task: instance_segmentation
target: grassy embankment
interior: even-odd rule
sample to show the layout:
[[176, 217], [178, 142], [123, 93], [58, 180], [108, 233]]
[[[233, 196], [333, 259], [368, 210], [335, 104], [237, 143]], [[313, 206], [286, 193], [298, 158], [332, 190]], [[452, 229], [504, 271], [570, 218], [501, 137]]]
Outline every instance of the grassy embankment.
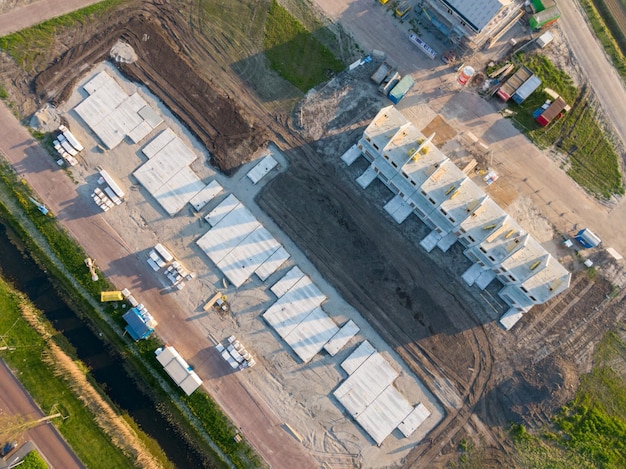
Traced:
[[115, 288], [104, 278], [94, 283], [84, 265], [85, 253], [51, 216], [43, 216], [29, 200], [30, 188], [16, 179], [14, 174], [4, 162], [0, 166], [0, 183], [5, 191], [17, 202], [19, 209], [33, 224], [57, 259], [63, 259], [63, 269], [59, 268], [32, 239], [29, 232], [0, 203], [4, 217], [24, 242], [29, 250], [57, 281], [59, 287], [72, 306], [89, 320], [125, 358], [126, 366], [133, 370], [130, 374], [140, 377], [147, 392], [157, 403], [158, 408], [167, 414], [169, 419], [177, 424], [183, 434], [188, 435], [207, 452], [209, 444], [217, 452], [210, 458], [219, 461], [218, 452], [238, 468], [259, 467], [263, 464], [247, 442], [236, 443], [233, 438], [238, 431], [211, 398], [199, 390], [190, 397], [185, 396], [180, 389], [171, 385], [171, 380], [159, 366], [154, 357], [154, 350], [162, 344], [156, 336], [133, 345], [121, 337], [123, 309], [116, 304], [98, 305], [100, 291]]
[[[605, 0], [579, 0], [587, 16], [589, 22], [596, 36], [602, 45], [606, 53], [622, 79], [626, 82], [626, 32], [624, 25], [620, 25], [610, 11]], [[615, 0], [625, 6], [624, 0]]]
[[620, 469], [626, 466], [626, 345], [616, 333], [611, 332], [606, 335], [596, 348], [592, 372], [581, 377], [581, 383], [572, 402], [565, 406], [554, 419], [555, 423], [554, 428], [539, 435], [530, 434], [521, 426], [514, 427], [513, 434], [518, 452], [518, 461], [524, 468], [546, 468], [563, 467]]
[[125, 0], [106, 0], [59, 17], [53, 18], [37, 25], [0, 38], [0, 48], [9, 54], [21, 68], [28, 72], [32, 72], [40, 63], [48, 63], [50, 59], [49, 51], [53, 45], [58, 31], [71, 26], [97, 21], [99, 16], [110, 11], [125, 2]]
[[575, 181], [592, 194], [600, 199], [609, 200], [613, 195], [624, 195], [624, 184], [615, 147], [599, 122], [596, 110], [585, 89], [577, 89], [573, 84], [571, 78], [564, 72], [558, 69], [543, 55], [519, 55], [515, 58], [517, 65], [527, 65], [542, 81], [541, 90], [546, 86], [559, 93], [572, 108], [560, 119], [552, 122], [546, 128], [539, 126], [532, 116], [533, 111], [539, 107], [548, 99], [552, 99], [546, 93], [538, 90], [520, 105], [509, 100], [509, 106], [515, 113], [513, 119], [517, 126], [539, 147], [544, 149], [553, 145], [565, 155], [564, 169]]
[[[510, 435], [514, 445], [514, 451], [508, 458], [506, 467], [513, 469], [556, 469], [565, 468], [588, 469], [623, 469], [626, 465], [626, 345], [615, 332], [608, 332], [596, 348], [592, 372], [581, 377], [581, 382], [574, 399], [560, 410], [547, 428], [528, 430], [522, 425], [512, 425]], [[453, 469], [473, 469], [486, 466], [489, 456], [484, 442], [465, 439], [459, 443], [459, 458], [448, 465]], [[626, 336], [621, 330], [622, 338]]]
[[294, 17], [275, 0], [272, 0], [265, 24], [265, 30], [263, 43], [266, 56], [270, 62], [272, 69], [303, 92], [305, 92], [326, 80], [333, 74], [345, 68], [343, 63], [335, 57], [331, 51], [325, 46]]
[[[57, 374], [55, 367], [46, 361], [44, 357], [52, 344], [56, 347], [64, 341], [46, 324], [45, 319], [40, 322], [46, 325], [49, 332], [47, 340], [25, 321], [22, 315], [23, 310], [30, 310], [34, 309], [23, 296], [14, 290], [0, 278], [0, 329], [3, 333], [3, 345], [10, 348], [2, 353], [2, 357], [12, 369], [16, 370], [20, 380], [45, 413], [60, 412], [64, 417], [53, 422], [86, 466], [96, 468], [127, 468], [134, 467], [132, 459], [126, 456], [111, 442], [111, 438], [99, 427], [95, 424], [95, 416], [85, 404], [72, 390], [72, 384]], [[5, 421], [4, 431], [10, 433], [9, 427]], [[9, 435], [7, 439], [16, 438], [20, 435]]]

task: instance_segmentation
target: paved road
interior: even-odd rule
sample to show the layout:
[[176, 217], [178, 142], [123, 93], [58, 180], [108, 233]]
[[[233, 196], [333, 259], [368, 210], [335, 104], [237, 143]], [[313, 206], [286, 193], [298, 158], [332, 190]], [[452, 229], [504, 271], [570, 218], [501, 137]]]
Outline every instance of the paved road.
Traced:
[[581, 10], [578, 1], [560, 1], [558, 5], [561, 12], [560, 27], [564, 34], [581, 69], [585, 75], [596, 95], [603, 109], [614, 126], [621, 140], [626, 144], [626, 118], [623, 111], [626, 107], [626, 89], [623, 82], [607, 57], [601, 45], [590, 29]]
[[[52, 469], [83, 469], [84, 467], [55, 428], [50, 424], [43, 424], [29, 430], [24, 435], [24, 440], [33, 440], [42, 454], [51, 465]], [[37, 419], [44, 416], [23, 387], [10, 371], [4, 362], [0, 360], [0, 413], [5, 413]]]
[[167, 317], [159, 317], [159, 335], [164, 342], [176, 344], [177, 349], [184, 357], [193, 357], [190, 361], [196, 371], [204, 380], [205, 387], [272, 468], [297, 469], [316, 468], [316, 464], [305, 449], [283, 430], [282, 423], [267, 403], [236, 374], [225, 373], [228, 366], [212, 346], [211, 341], [196, 328], [188, 326], [186, 313], [174, 299], [160, 294], [161, 286], [153, 276], [145, 275], [147, 268], [112, 227], [106, 221], [90, 199], [79, 196], [75, 186], [67, 176], [12, 115], [3, 103], [0, 107], [0, 150], [8, 159], [16, 170], [29, 184], [75, 239], [79, 240], [90, 257], [98, 259], [99, 266], [108, 278], [120, 288], [128, 287], [141, 298], [148, 309], [154, 311], [167, 311]]
[[48, 19], [59, 16], [89, 5], [97, 3], [102, 0], [43, 0], [19, 7], [0, 15], [0, 37], [42, 22]]

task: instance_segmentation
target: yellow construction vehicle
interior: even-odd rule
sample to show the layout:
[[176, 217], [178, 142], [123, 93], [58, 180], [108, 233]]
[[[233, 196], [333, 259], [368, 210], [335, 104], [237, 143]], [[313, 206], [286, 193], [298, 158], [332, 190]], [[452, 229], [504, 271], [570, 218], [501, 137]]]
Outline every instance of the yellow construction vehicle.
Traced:
[[394, 12], [396, 17], [400, 19], [404, 18], [409, 14], [411, 9], [411, 5], [408, 1], [404, 1], [397, 6]]

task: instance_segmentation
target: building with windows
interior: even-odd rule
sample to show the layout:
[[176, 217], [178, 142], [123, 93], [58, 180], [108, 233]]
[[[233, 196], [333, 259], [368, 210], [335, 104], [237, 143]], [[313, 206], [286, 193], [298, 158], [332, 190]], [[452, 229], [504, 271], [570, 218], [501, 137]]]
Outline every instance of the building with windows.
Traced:
[[520, 0], [424, 0], [421, 7], [421, 14], [427, 20], [452, 43], [466, 49], [474, 50], [484, 46], [488, 47], [506, 33], [524, 13], [523, 6], [524, 2]]
[[457, 241], [464, 247], [464, 254], [474, 263], [461, 277], [470, 286], [475, 285], [484, 290], [495, 277], [504, 285], [498, 295], [511, 307], [499, 320], [506, 329], [510, 329], [533, 305], [544, 303], [569, 287], [571, 274], [548, 252], [442, 152], [412, 124], [392, 105], [381, 110], [365, 130], [356, 147], [345, 153], [350, 156], [348, 164], [362, 154], [371, 164], [357, 180], [364, 189], [377, 177], [396, 195], [384, 208], [399, 224], [413, 212], [433, 231], [420, 243], [428, 252], [437, 247], [445, 252]]

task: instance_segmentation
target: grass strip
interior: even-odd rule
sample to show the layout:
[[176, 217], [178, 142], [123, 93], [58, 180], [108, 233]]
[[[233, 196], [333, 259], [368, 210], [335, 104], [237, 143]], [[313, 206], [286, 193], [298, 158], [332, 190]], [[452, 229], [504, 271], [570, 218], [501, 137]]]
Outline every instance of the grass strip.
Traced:
[[266, 20], [263, 45], [272, 69], [303, 92], [305, 92], [328, 79], [335, 73], [345, 68], [343, 63], [335, 57], [331, 51], [325, 46], [312, 34], [293, 16], [275, 0], [272, 1]]
[[39, 455], [39, 453], [33, 450], [28, 453], [23, 459], [20, 464], [20, 469], [48, 469], [48, 466], [44, 459]]
[[[509, 100], [509, 106], [515, 113], [513, 120], [518, 128], [542, 150], [554, 146], [564, 154], [566, 161], [563, 167], [575, 181], [593, 195], [602, 200], [607, 200], [616, 195], [624, 195], [623, 177], [620, 168], [618, 155], [612, 142], [600, 123], [595, 106], [591, 100], [586, 89], [577, 89], [568, 75], [554, 66], [547, 57], [539, 54], [520, 54], [515, 58], [519, 65], [527, 65], [542, 81], [542, 88], [534, 93], [520, 105]], [[548, 87], [559, 93], [572, 108], [560, 119], [552, 122], [546, 127], [542, 127], [534, 120], [532, 113], [551, 97], [542, 91], [544, 87]]]
[[616, 39], [609, 28], [606, 22], [596, 7], [594, 1], [590, 0], [579, 0], [587, 17], [589, 24], [603, 47], [611, 62], [624, 82], [626, 82], [626, 62], [624, 54], [620, 48]]

